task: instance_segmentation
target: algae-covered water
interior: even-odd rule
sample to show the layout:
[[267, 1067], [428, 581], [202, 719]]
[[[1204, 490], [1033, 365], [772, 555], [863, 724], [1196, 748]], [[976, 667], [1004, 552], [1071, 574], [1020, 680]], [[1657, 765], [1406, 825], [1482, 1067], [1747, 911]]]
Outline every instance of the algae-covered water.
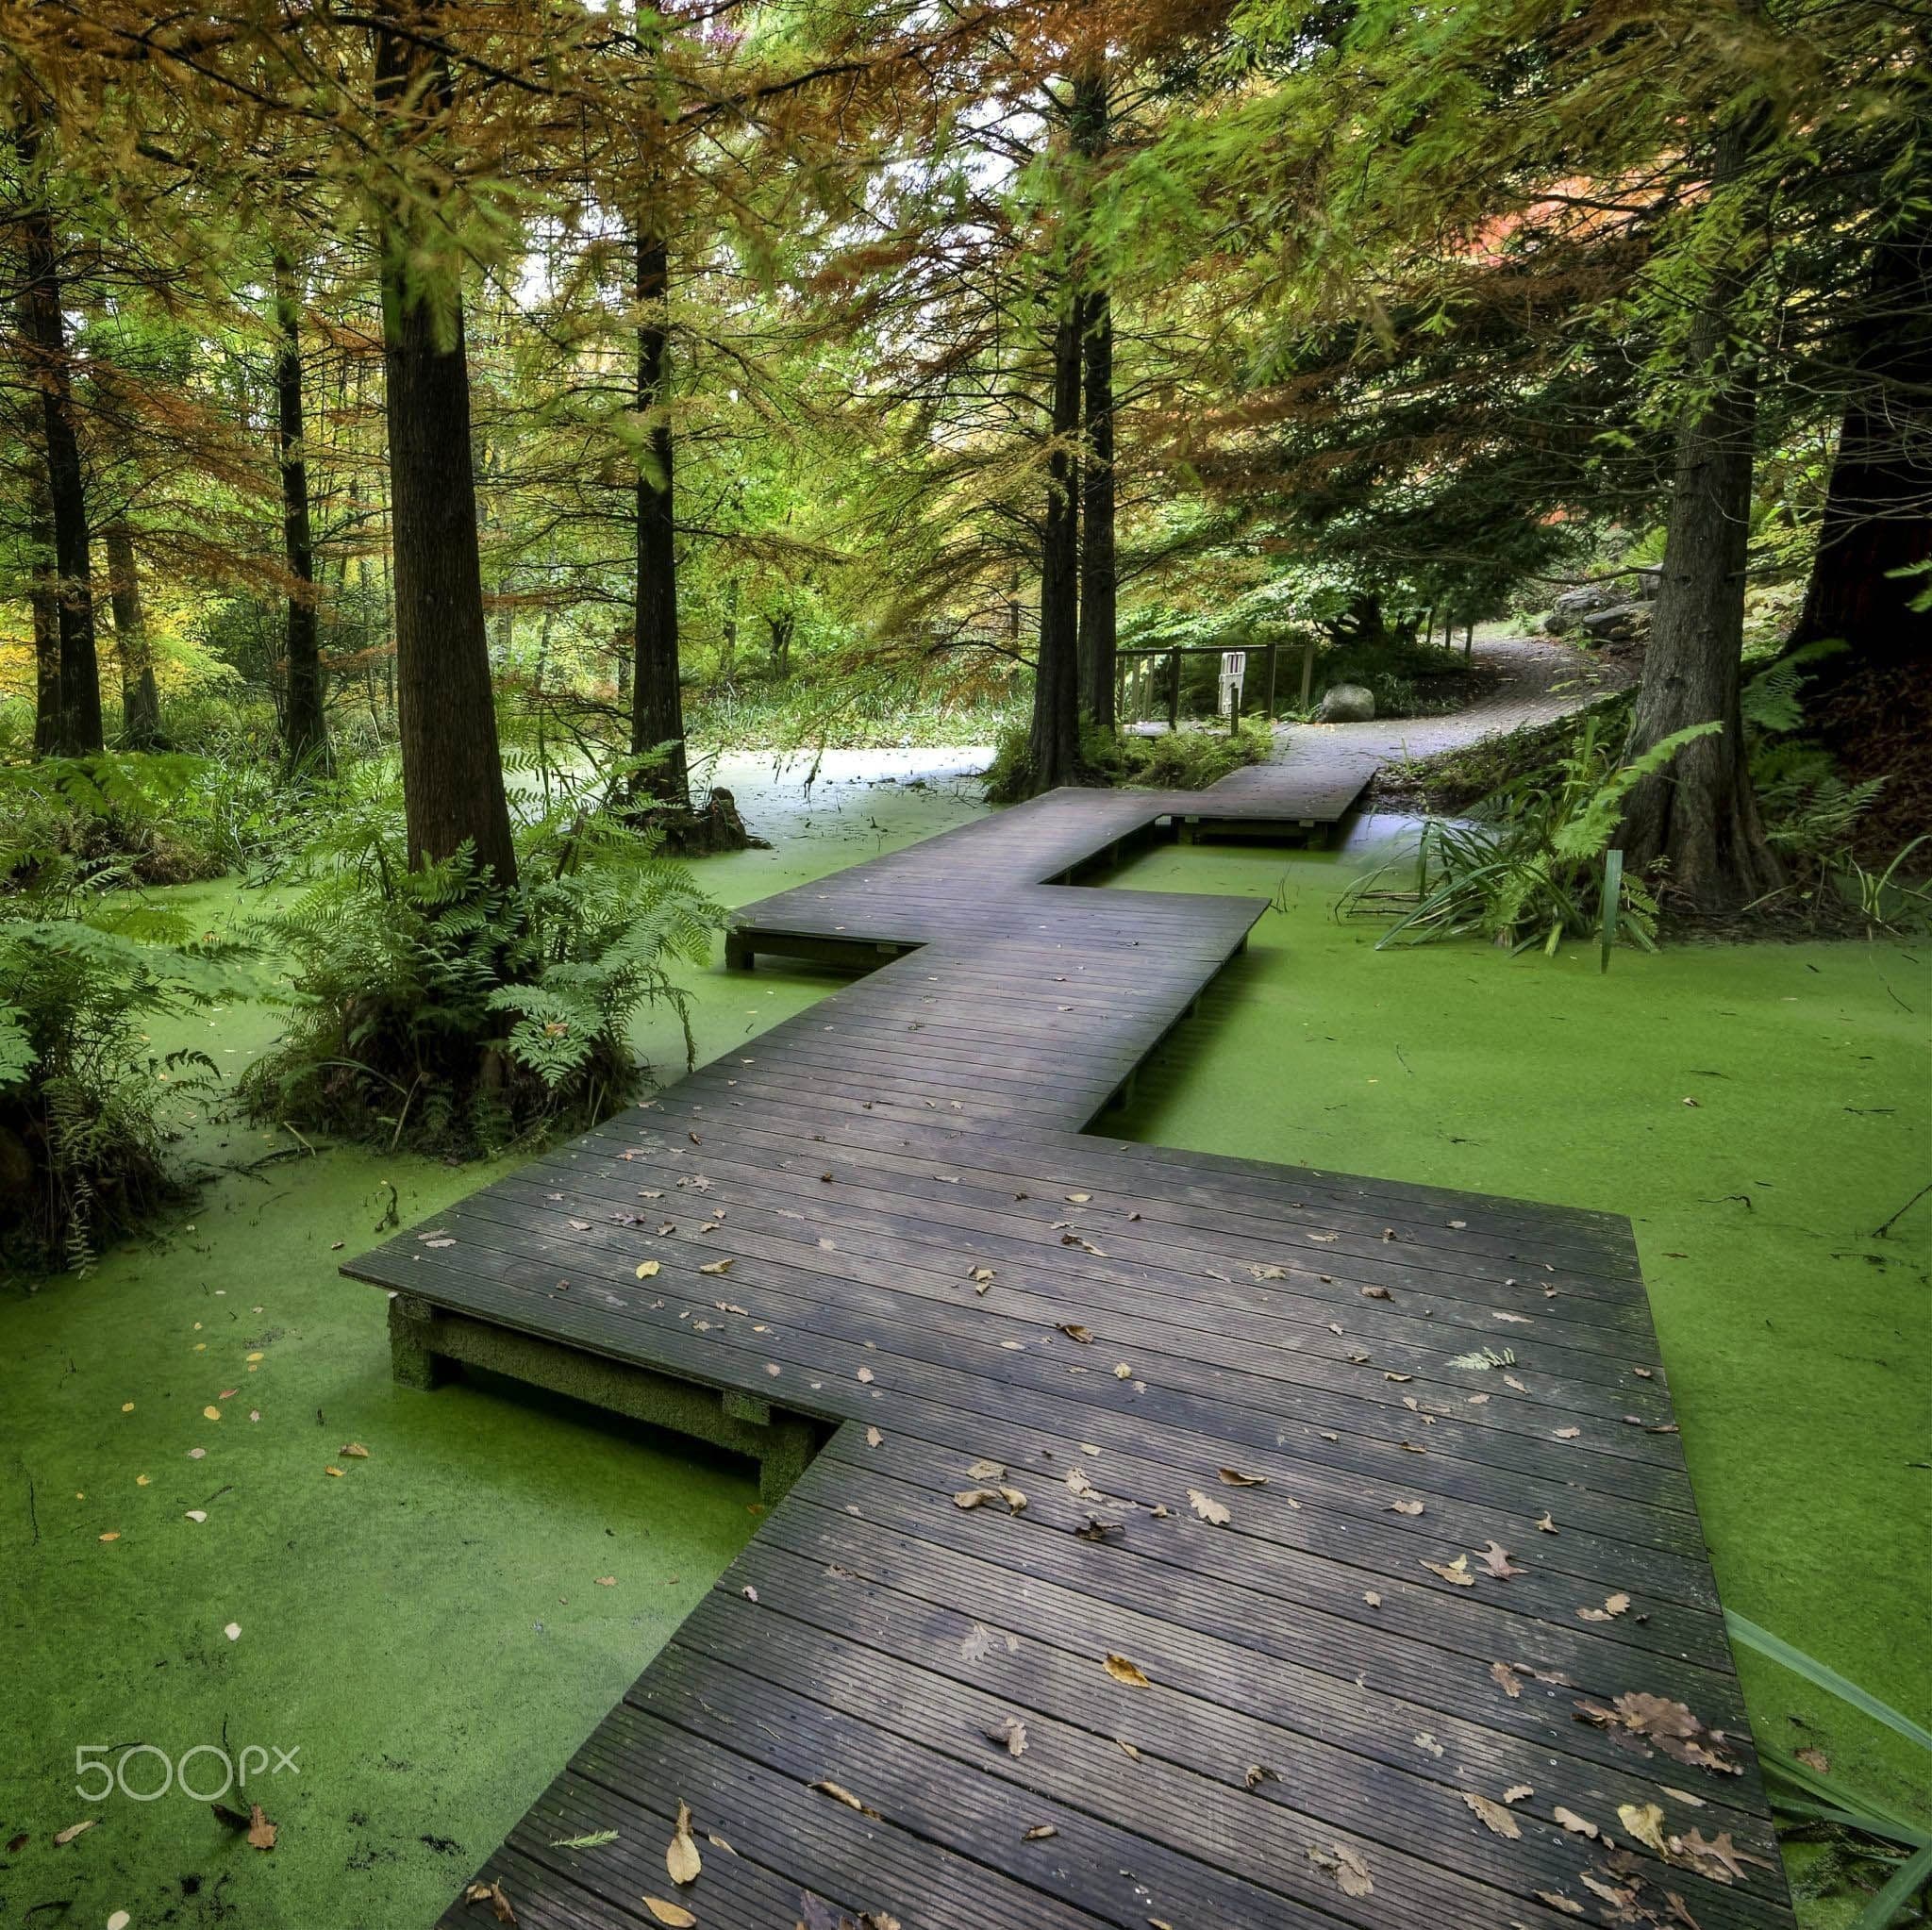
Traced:
[[[7, 1642], [0, 1737], [0, 1922], [101, 1922], [387, 1927], [429, 1922], [756, 1528], [757, 1487], [740, 1463], [509, 1389], [472, 1383], [414, 1394], [390, 1382], [382, 1295], [337, 1276], [338, 1257], [474, 1189], [494, 1169], [332, 1149], [308, 1158], [286, 1133], [198, 1120], [185, 1149], [218, 1173], [190, 1211], [77, 1278], [0, 1301], [0, 1611]], [[1913, 1713], [1932, 1704], [1925, 1583], [1932, 1447], [1926, 1370], [1932, 1203], [1873, 1233], [1930, 1175], [1926, 1070], [1932, 959], [1909, 943], [1679, 948], [1598, 974], [1588, 949], [1515, 962], [1477, 946], [1376, 955], [1373, 929], [1331, 918], [1339, 888], [1393, 825], [1366, 824], [1336, 854], [1205, 847], [1161, 849], [1110, 881], [1128, 888], [1254, 893], [1279, 906], [1107, 1129], [1178, 1145], [1605, 1208], [1633, 1217], [1698, 1497], [1725, 1599]], [[719, 774], [776, 849], [704, 861], [706, 886], [738, 904], [976, 816], [972, 752], [840, 754], [815, 775], [744, 760]], [[1747, 1656], [1743, 1670], [1761, 1733], [1924, 1813], [1932, 1793], [1886, 1733]], [[752, 977], [709, 971], [692, 987], [699, 1050], [707, 1058], [813, 1002], [839, 980], [763, 963]], [[262, 1855], [177, 1789], [140, 1801], [194, 1749], [187, 1779], [202, 1794], [242, 1759], [280, 1838]], [[252, 1006], [219, 1014], [200, 1042], [232, 1071], [274, 1036], [274, 1013]], [[129, 1794], [77, 1795], [76, 1750], [125, 1767]], [[227, 883], [180, 892], [213, 926], [247, 912], [248, 895]], [[639, 1043], [669, 1073], [681, 1058], [672, 1024], [649, 1021]], [[91, 1818], [94, 1826], [59, 1847], [51, 1834]]]

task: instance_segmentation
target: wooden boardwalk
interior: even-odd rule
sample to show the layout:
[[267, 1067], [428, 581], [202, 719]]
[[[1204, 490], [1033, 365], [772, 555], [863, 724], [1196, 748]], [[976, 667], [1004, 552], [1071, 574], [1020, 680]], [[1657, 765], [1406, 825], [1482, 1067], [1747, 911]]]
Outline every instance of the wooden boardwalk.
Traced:
[[[1617, 1218], [1109, 1140], [1086, 1126], [1245, 939], [1260, 902], [1057, 888], [1184, 807], [1121, 793], [1061, 792], [748, 908], [733, 956], [798, 949], [887, 963], [671, 1090], [354, 1262], [351, 1274], [391, 1288], [399, 1372], [425, 1382], [464, 1358], [504, 1368], [761, 1455], [772, 1509], [752, 1542], [476, 1874], [501, 1887], [525, 1928], [695, 1922], [707, 1930], [1325, 1926], [1504, 1930], [1573, 1922], [1777, 1927], [1792, 1921], [1627, 1225]], [[1246, 801], [1291, 829], [1339, 810], [1318, 767], [1299, 790], [1278, 774]], [[666, 1866], [680, 1805], [689, 1805], [702, 1873], [681, 1887]], [[457, 1899], [444, 1923], [491, 1922], [491, 1905]]]

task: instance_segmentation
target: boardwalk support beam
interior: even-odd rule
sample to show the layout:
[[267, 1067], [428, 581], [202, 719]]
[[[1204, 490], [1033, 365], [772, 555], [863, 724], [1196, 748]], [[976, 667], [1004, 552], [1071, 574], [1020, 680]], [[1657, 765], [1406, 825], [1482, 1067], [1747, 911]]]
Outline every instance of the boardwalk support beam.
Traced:
[[759, 1464], [761, 1500], [769, 1506], [782, 1499], [811, 1461], [824, 1431], [806, 1419], [733, 1389], [716, 1389], [627, 1363], [615, 1361], [435, 1306], [413, 1294], [391, 1294], [389, 1320], [394, 1378], [404, 1386], [429, 1389], [456, 1377], [465, 1365], [528, 1383], [754, 1459]]

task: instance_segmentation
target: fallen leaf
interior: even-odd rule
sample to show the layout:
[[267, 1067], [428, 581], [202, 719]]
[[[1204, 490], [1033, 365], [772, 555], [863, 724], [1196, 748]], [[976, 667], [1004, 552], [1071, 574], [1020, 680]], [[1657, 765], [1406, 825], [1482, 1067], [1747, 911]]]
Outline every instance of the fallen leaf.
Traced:
[[475, 1881], [467, 1886], [461, 1896], [465, 1904], [487, 1902], [491, 1905], [492, 1913], [499, 1923], [514, 1925], [517, 1920], [509, 1900], [501, 1884], [495, 1881]]
[[654, 1260], [648, 1260], [640, 1264], [635, 1271], [635, 1276], [641, 1280], [656, 1277], [660, 1273], [660, 1262]]
[[88, 1830], [95, 1826], [99, 1818], [90, 1818], [65, 1827], [55, 1834], [52, 1839], [55, 1846], [64, 1846]]
[[813, 1790], [825, 1794], [846, 1806], [873, 1820], [883, 1821], [880, 1813], [869, 1806], [850, 1791], [835, 1782], [826, 1779], [814, 1782], [809, 1786]]
[[1583, 1905], [1558, 1893], [1546, 1890], [1537, 1890], [1536, 1895], [1542, 1903], [1563, 1914], [1579, 1917], [1585, 1914]]
[[238, 1640], [242, 1632], [241, 1625], [237, 1622], [232, 1622], [226, 1625], [223, 1631], [226, 1639], [232, 1642]]
[[1495, 1834], [1512, 1839], [1521, 1838], [1522, 1831], [1508, 1808], [1491, 1798], [1474, 1791], [1463, 1791], [1463, 1801], [1487, 1827]]
[[1245, 1770], [1243, 1779], [1245, 1787], [1251, 1791], [1266, 1781], [1280, 1781], [1277, 1771], [1264, 1765], [1252, 1765]]
[[1520, 1681], [1511, 1665], [1498, 1661], [1491, 1664], [1490, 1672], [1492, 1678], [1509, 1699], [1518, 1699], [1521, 1694]]
[[208, 1515], [205, 1510], [197, 1509], [186, 1510], [185, 1518], [199, 1524], [207, 1522]]
[[1630, 1606], [1630, 1597], [1623, 1592], [1607, 1597], [1601, 1608], [1583, 1608], [1576, 1611], [1578, 1618], [1591, 1622], [1607, 1622], [1626, 1613]]
[[1091, 1344], [1093, 1339], [1091, 1331], [1083, 1325], [1075, 1323], [1059, 1323], [1058, 1330], [1079, 1344]]
[[218, 1422], [222, 1417], [222, 1410], [216, 1406], [210, 1405], [204, 1407], [203, 1412], [203, 1418]]
[[1371, 1590], [1364, 1592], [1363, 1597], [1365, 1604], [1373, 1608], [1380, 1608], [1382, 1599], [1378, 1592]]
[[874, 1449], [881, 1445], [884, 1438], [881, 1430], [874, 1426], [869, 1426], [865, 1436], [868, 1446]]
[[1506, 1789], [1502, 1799], [1504, 1803], [1512, 1805], [1535, 1794], [1533, 1785], [1520, 1784]]
[[1693, 1828], [1682, 1837], [1671, 1838], [1673, 1860], [1686, 1863], [1709, 1879], [1724, 1883], [1746, 1880], [1745, 1864], [1768, 1870], [1777, 1867], [1774, 1863], [1738, 1849], [1729, 1831], [1720, 1832], [1714, 1838], [1707, 1840], [1698, 1829]]
[[1536, 1525], [1540, 1531], [1554, 1535], [1559, 1532], [1555, 1523], [1550, 1513], [1546, 1512], [1538, 1519]]
[[691, 1815], [688, 1805], [679, 1801], [674, 1837], [667, 1847], [665, 1858], [668, 1872], [675, 1884], [686, 1886], [696, 1880], [702, 1870], [701, 1857], [691, 1832]]
[[1023, 1721], [1009, 1715], [998, 1724], [982, 1730], [986, 1739], [1006, 1750], [1011, 1756], [1018, 1757], [1025, 1752], [1027, 1745], [1026, 1728]]
[[1795, 1759], [1821, 1775], [1828, 1773], [1830, 1769], [1829, 1759], [1824, 1751], [1815, 1747], [1807, 1747], [1794, 1752]]
[[1057, 1826], [1050, 1823], [1033, 1825], [1023, 1833], [1022, 1841], [1037, 1841], [1056, 1837], [1058, 1833]]
[[1199, 1518], [1209, 1524], [1225, 1525], [1231, 1519], [1230, 1510], [1224, 1505], [1200, 1489], [1191, 1489], [1186, 1491], [1189, 1502]]
[[735, 1262], [734, 1258], [727, 1257], [713, 1262], [701, 1265], [697, 1271], [703, 1274], [722, 1276], [729, 1273]]
[[1459, 1587], [1474, 1587], [1475, 1578], [1468, 1570], [1469, 1556], [1464, 1554], [1457, 1556], [1452, 1563], [1442, 1564], [1423, 1560], [1421, 1565], [1452, 1585]]
[[1229, 1467], [1224, 1467], [1218, 1470], [1218, 1478], [1225, 1485], [1236, 1487], [1248, 1487], [1267, 1485], [1268, 1476], [1249, 1474]]
[[1001, 1500], [1000, 1490], [994, 1488], [979, 1487], [958, 1491], [952, 1496], [955, 1506], [965, 1510], [975, 1508], [987, 1503]]
[[1497, 1579], [1507, 1579], [1524, 1573], [1525, 1570], [1512, 1563], [1507, 1552], [1491, 1539], [1477, 1558], [1483, 1572]]
[[658, 1922], [673, 1930], [693, 1930], [698, 1921], [692, 1913], [678, 1904], [645, 1895], [641, 1901]]
[[1580, 1719], [1653, 1742], [1672, 1757], [1688, 1765], [1733, 1774], [1741, 1773], [1740, 1764], [1730, 1753], [1723, 1732], [1710, 1730], [1682, 1703], [1639, 1691], [1619, 1695], [1611, 1708], [1585, 1701], [1575, 1705]]
[[862, 1367], [858, 1370], [856, 1377], [861, 1384], [872, 1384], [874, 1379], [874, 1372], [868, 1367]]
[[98, 1536], [98, 1540], [107, 1543], [116, 1542], [121, 1537], [121, 1531], [107, 1531]]
[[1332, 1845], [1332, 1855], [1313, 1846], [1307, 1848], [1307, 1855], [1314, 1865], [1333, 1875], [1343, 1893], [1352, 1897], [1362, 1897], [1373, 1893], [1374, 1887], [1369, 1868], [1359, 1854], [1347, 1846], [1339, 1843]]
[[1122, 1362], [1117, 1364], [1113, 1371], [1114, 1377], [1120, 1380], [1125, 1380], [1130, 1378], [1133, 1372], [1131, 1365], [1125, 1362]]
[[1624, 1827], [1632, 1838], [1652, 1850], [1660, 1857], [1669, 1858], [1669, 1849], [1662, 1831], [1664, 1813], [1659, 1805], [1619, 1805], [1618, 1814]]
[[579, 1850], [600, 1848], [619, 1839], [619, 1832], [612, 1828], [569, 1838], [554, 1839], [549, 1846]]
[[360, 1458], [370, 1458], [370, 1451], [363, 1444], [352, 1442], [339, 1448], [339, 1455], [342, 1456]]
[[1391, 1301], [1392, 1297], [1389, 1289], [1381, 1286], [1364, 1286], [1359, 1290], [1362, 1297], [1383, 1301]]
[[1600, 1838], [1601, 1832], [1595, 1823], [1578, 1815], [1565, 1806], [1559, 1805], [1555, 1806], [1552, 1813], [1555, 1821], [1567, 1832], [1595, 1840]]
[[1105, 1669], [1114, 1679], [1127, 1686], [1138, 1687], [1152, 1687], [1151, 1679], [1133, 1662], [1121, 1655], [1110, 1653], [1105, 1656]]
[[995, 1481], [1003, 1477], [1006, 1472], [1005, 1465], [989, 1459], [980, 1459], [973, 1463], [967, 1471], [970, 1477], [977, 1481]]
[[1424, 1513], [1424, 1504], [1419, 1500], [1398, 1500], [1389, 1505], [1391, 1510], [1407, 1517], [1419, 1517]]
[[[1580, 1434], [1580, 1429], [1574, 1426], [1554, 1430], [1554, 1438], [1562, 1440], [1570, 1440], [1577, 1439]], [[1577, 1912], [1580, 1914], [1580, 1905]]]

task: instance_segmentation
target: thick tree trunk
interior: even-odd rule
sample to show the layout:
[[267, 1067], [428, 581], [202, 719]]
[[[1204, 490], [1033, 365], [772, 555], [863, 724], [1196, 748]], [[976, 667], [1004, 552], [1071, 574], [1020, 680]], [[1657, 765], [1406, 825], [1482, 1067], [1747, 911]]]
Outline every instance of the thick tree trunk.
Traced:
[[[1715, 275], [1690, 330], [1686, 380], [1709, 391], [1680, 425], [1661, 577], [1626, 756], [1633, 757], [1686, 726], [1716, 721], [1723, 730], [1687, 744], [1664, 770], [1642, 780], [1629, 794], [1621, 834], [1627, 870], [1648, 874], [1673, 906], [1707, 916], [1735, 912], [1777, 889], [1783, 869], [1766, 844], [1749, 773], [1739, 701], [1757, 388], [1753, 359], [1731, 338], [1731, 318], [1743, 288], [1740, 275], [1723, 269]], [[1754, 139], [1753, 127], [1734, 123], [1719, 135], [1711, 190], [1721, 193], [1742, 175]]]
[[[383, 236], [382, 295], [393, 562], [396, 702], [409, 864], [447, 859], [467, 842], [502, 884], [515, 881], [516, 862], [495, 724], [485, 627], [471, 438], [470, 397], [458, 263], [447, 258], [434, 269], [457, 284], [434, 291], [425, 287], [418, 246], [420, 219], [398, 208]], [[424, 44], [436, 25], [433, 8], [407, 8], [408, 33], [376, 32], [375, 71], [378, 98], [411, 103], [417, 118], [435, 117], [448, 89]]]
[[285, 563], [291, 582], [286, 609], [285, 653], [287, 664], [283, 728], [285, 759], [290, 770], [326, 770], [329, 764], [310, 504], [306, 463], [300, 289], [291, 258], [277, 250], [274, 261], [275, 303], [279, 341], [276, 364], [279, 469], [282, 489]]
[[[24, 343], [30, 377], [41, 394], [43, 444], [53, 526], [59, 648], [59, 709], [54, 751], [63, 756], [99, 753], [104, 743], [90, 563], [90, 538], [84, 479], [68, 357], [58, 245], [51, 215], [43, 203], [31, 199], [20, 221], [24, 278], [21, 309]], [[39, 166], [40, 131], [32, 125], [15, 138], [22, 171], [30, 177]]]
[[1838, 638], [1850, 646], [1840, 665], [1823, 668], [1824, 679], [1904, 661], [1924, 662], [1932, 644], [1932, 614], [1910, 609], [1932, 587], [1932, 575], [1898, 575], [1932, 559], [1932, 231], [1923, 220], [1875, 247], [1865, 294], [1849, 330], [1846, 350], [1853, 374], [1805, 604], [1790, 641], [1793, 645]]
[[1091, 724], [1108, 729], [1114, 725], [1117, 657], [1117, 559], [1115, 525], [1114, 439], [1110, 302], [1105, 291], [1090, 292], [1083, 301], [1083, 338], [1085, 429], [1082, 453], [1078, 636], [1083, 713]]
[[1078, 465], [1074, 453], [1079, 426], [1081, 374], [1080, 301], [1071, 290], [1064, 293], [1062, 310], [1053, 337], [1052, 440], [1042, 535], [1040, 635], [1028, 756], [1030, 787], [1036, 791], [1076, 781], [1081, 774], [1078, 640]]
[[36, 686], [35, 755], [56, 755], [60, 740], [60, 649], [58, 574], [53, 516], [44, 463], [38, 460], [37, 451], [30, 480], [31, 504], [30, 542], [32, 555], [29, 592], [35, 646]]
[[[1081, 446], [1078, 647], [1082, 714], [1091, 724], [1110, 729], [1115, 722], [1117, 579], [1115, 513], [1113, 357], [1110, 301], [1107, 289], [1089, 287], [1081, 300], [1084, 424]], [[1105, 66], [1097, 63], [1075, 78], [1072, 92], [1071, 118], [1074, 149], [1090, 166], [1106, 154], [1109, 134], [1109, 103]]]
[[639, 780], [639, 793], [676, 808], [690, 808], [690, 792], [680, 687], [674, 519], [674, 443], [669, 417], [668, 331], [669, 255], [664, 239], [645, 231], [636, 244], [636, 294], [639, 309], [636, 393], [638, 414], [647, 425], [645, 446], [636, 486], [636, 552], [635, 657], [632, 689], [632, 752], [637, 756], [664, 746], [663, 758]]
[[159, 703], [141, 600], [137, 560], [130, 528], [124, 516], [115, 516], [103, 531], [108, 568], [108, 587], [117, 646], [121, 660], [123, 699], [123, 742], [127, 749], [151, 752], [161, 743]]

